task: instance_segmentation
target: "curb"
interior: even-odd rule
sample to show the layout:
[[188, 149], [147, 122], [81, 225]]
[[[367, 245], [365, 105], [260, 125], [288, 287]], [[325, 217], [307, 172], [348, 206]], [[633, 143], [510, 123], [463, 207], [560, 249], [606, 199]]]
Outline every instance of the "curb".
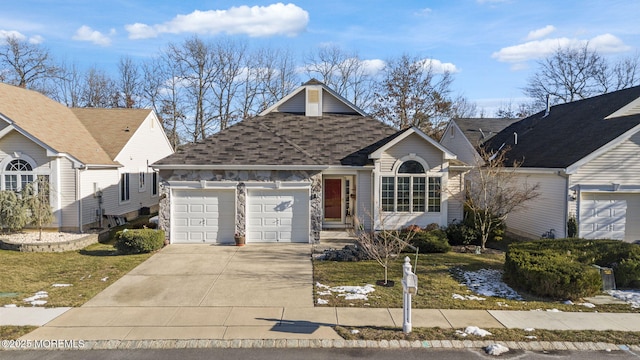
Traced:
[[215, 348], [233, 349], [262, 348], [330, 348], [334, 349], [349, 348], [395, 349], [419, 348], [428, 349], [461, 349], [484, 348], [490, 345], [499, 344], [513, 350], [520, 350], [540, 352], [549, 351], [635, 351], [640, 352], [640, 345], [618, 345], [610, 343], [592, 342], [558, 342], [534, 341], [530, 342], [522, 341], [503, 341], [441, 340], [425, 340], [421, 341], [393, 340], [336, 340], [302, 339], [232, 340], [168, 340], [87, 340], [36, 342], [27, 343], [23, 340], [21, 346], [9, 347], [3, 346], [0, 350], [8, 351], [15, 350], [105, 350], [160, 349]]

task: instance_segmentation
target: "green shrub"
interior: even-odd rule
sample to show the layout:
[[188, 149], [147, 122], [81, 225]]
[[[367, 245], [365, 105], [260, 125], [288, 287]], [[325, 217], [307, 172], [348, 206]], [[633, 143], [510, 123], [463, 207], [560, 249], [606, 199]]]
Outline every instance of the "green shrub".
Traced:
[[629, 288], [640, 289], [640, 259], [623, 259], [614, 269], [614, 274], [616, 282], [616, 286], [622, 288]]
[[451, 250], [451, 246], [449, 245], [445, 231], [438, 229], [436, 230], [428, 231], [424, 231], [415, 233], [410, 242], [414, 246], [418, 248], [420, 253], [445, 253]]
[[160, 230], [146, 229], [126, 229], [117, 233], [115, 246], [120, 254], [130, 254], [147, 253], [161, 249], [164, 244], [164, 231]]
[[20, 230], [27, 225], [30, 219], [27, 209], [20, 197], [13, 191], [6, 190], [4, 191], [0, 191], [0, 230], [7, 231], [16, 231]]
[[462, 222], [452, 223], [445, 229], [446, 235], [450, 244], [455, 246], [460, 245], [479, 245], [478, 235], [475, 231], [473, 227], [466, 224]]
[[615, 240], [555, 239], [533, 241], [516, 243], [510, 245], [506, 255], [504, 268], [505, 272], [504, 279], [511, 286], [537, 295], [561, 299], [573, 299], [594, 295], [601, 291], [602, 282], [599, 270], [592, 266], [613, 267], [618, 287], [632, 286], [635, 282], [640, 282], [640, 246]]

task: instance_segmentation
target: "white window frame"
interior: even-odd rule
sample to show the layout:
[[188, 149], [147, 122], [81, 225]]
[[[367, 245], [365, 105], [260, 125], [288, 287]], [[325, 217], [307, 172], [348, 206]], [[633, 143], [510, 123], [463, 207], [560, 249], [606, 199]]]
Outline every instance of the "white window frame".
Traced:
[[[381, 211], [389, 213], [408, 213], [412, 214], [435, 213], [440, 213], [442, 210], [442, 174], [429, 174], [427, 163], [415, 156], [410, 156], [398, 160], [392, 172], [388, 174], [382, 174], [380, 178], [380, 197]], [[430, 202], [434, 197], [430, 196], [429, 187], [431, 183], [431, 179], [439, 178], [440, 190], [438, 193], [439, 203], [437, 211], [431, 210]], [[408, 161], [416, 161], [423, 166], [424, 173], [398, 173], [401, 166]], [[415, 179], [424, 179], [424, 188], [422, 191], [424, 197], [422, 204], [416, 205], [415, 202], [417, 200], [414, 185], [416, 184]], [[399, 204], [399, 192], [400, 188], [399, 183], [406, 184], [407, 177], [409, 179], [408, 186], [408, 204], [402, 203]], [[391, 189], [385, 186], [391, 182], [387, 179], [391, 179], [393, 188], [392, 195], [392, 201], [390, 204], [388, 195]], [[422, 207], [423, 210], [416, 210], [416, 207]], [[400, 206], [403, 210], [398, 210]], [[408, 210], [405, 209], [408, 205]]]
[[[2, 163], [2, 168], [0, 168], [0, 190], [10, 190], [16, 192], [20, 192], [26, 184], [30, 183], [36, 180], [37, 176], [35, 163], [29, 159], [24, 157], [13, 157], [7, 161]], [[30, 168], [30, 170], [6, 170], [13, 162], [22, 162]], [[6, 184], [8, 176], [15, 176], [15, 188], [7, 189]]]
[[131, 197], [130, 180], [130, 173], [121, 173], [120, 177], [119, 190], [119, 203], [126, 203], [130, 202]]

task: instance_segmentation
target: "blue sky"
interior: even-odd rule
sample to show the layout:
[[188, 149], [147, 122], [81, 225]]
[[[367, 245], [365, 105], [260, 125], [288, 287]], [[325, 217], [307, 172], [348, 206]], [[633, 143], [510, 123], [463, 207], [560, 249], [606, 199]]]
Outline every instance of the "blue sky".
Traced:
[[93, 66], [115, 72], [118, 60], [125, 55], [140, 60], [157, 53], [161, 48], [171, 42], [177, 43], [196, 34], [204, 39], [227, 36], [241, 39], [256, 47], [269, 46], [287, 48], [293, 51], [302, 64], [303, 56], [327, 44], [336, 45], [347, 51], [356, 51], [360, 58], [374, 64], [405, 53], [432, 59], [434, 64], [455, 72], [454, 92], [468, 98], [482, 108], [493, 109], [500, 105], [524, 100], [522, 90], [539, 60], [561, 45], [586, 42], [612, 60], [638, 55], [640, 47], [640, 27], [638, 23], [640, 0], [454, 0], [444, 1], [334, 0], [281, 2], [254, 0], [231, 1], [87, 0], [20, 0], [4, 3], [0, 14], [0, 35], [12, 34], [45, 46], [57, 60], [77, 64], [81, 69]]

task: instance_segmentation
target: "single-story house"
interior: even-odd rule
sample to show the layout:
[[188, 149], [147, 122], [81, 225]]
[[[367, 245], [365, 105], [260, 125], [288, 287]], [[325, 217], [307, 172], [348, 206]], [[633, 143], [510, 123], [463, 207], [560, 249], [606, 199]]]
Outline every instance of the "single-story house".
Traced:
[[585, 238], [609, 238], [633, 242], [640, 239], [640, 87], [633, 87], [598, 96], [551, 107], [511, 125], [485, 143], [486, 148], [491, 151], [503, 151], [507, 149], [508, 162], [519, 161], [521, 165], [517, 170], [520, 181], [539, 184], [540, 196], [527, 204], [526, 209], [510, 215], [507, 220], [508, 230], [530, 237], [538, 237], [552, 230], [556, 237], [568, 236], [567, 222], [574, 216], [578, 225], [577, 236]]
[[55, 219], [50, 227], [67, 231], [81, 231], [91, 227], [105, 227], [138, 215], [140, 209], [154, 211], [158, 206], [159, 198], [158, 175], [148, 165], [171, 154], [173, 150], [154, 111], [147, 109], [117, 109], [69, 108], [35, 91], [0, 83], [0, 190], [21, 191], [26, 184], [40, 177], [49, 181], [50, 200]]
[[450, 120], [441, 138], [440, 143], [456, 155], [458, 160], [471, 165], [481, 164], [483, 162], [478, 152], [478, 147], [508, 126], [520, 120], [519, 119], [501, 118], [458, 118]]
[[235, 234], [246, 236], [246, 242], [318, 242], [322, 230], [352, 228], [357, 224], [365, 229], [398, 228], [410, 225], [425, 226], [434, 222], [443, 226], [462, 216], [462, 205], [452, 194], [460, 193], [461, 172], [454, 169], [451, 164], [457, 162], [454, 154], [416, 128], [397, 130], [367, 115], [360, 109], [320, 82], [312, 79], [257, 116], [246, 119], [200, 142], [184, 146], [174, 154], [154, 163], [153, 168], [159, 170], [161, 179], [160, 227], [165, 229], [171, 243], [231, 243]]

